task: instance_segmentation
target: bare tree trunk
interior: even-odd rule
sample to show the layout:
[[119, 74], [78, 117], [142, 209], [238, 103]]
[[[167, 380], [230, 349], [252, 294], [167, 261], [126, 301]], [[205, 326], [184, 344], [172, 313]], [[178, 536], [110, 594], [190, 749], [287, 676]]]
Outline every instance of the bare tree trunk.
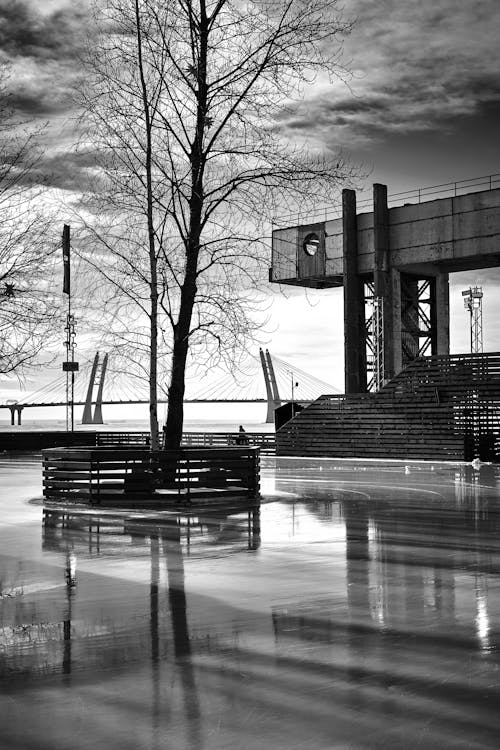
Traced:
[[151, 286], [151, 296], [150, 300], [151, 304], [150, 317], [150, 365], [149, 388], [149, 401], [150, 439], [151, 451], [158, 450], [159, 446], [158, 421], [157, 377], [157, 340], [158, 336], [157, 325], [157, 299], [156, 284]]
[[150, 278], [149, 288], [150, 294], [150, 326], [149, 391], [150, 446], [152, 451], [159, 449], [158, 421], [157, 372], [158, 342], [158, 286], [156, 249], [153, 218], [152, 163], [152, 149], [150, 103], [144, 72], [144, 67], [142, 53], [142, 41], [139, 2], [135, 0], [136, 27], [137, 33], [138, 61], [140, 76], [146, 136], [146, 151], [145, 158], [147, 201], [147, 226]]
[[186, 337], [183, 341], [175, 335], [172, 357], [172, 364], [171, 379], [168, 394], [168, 408], [166, 425], [165, 430], [165, 441], [164, 445], [165, 449], [174, 449], [179, 447], [182, 439], [184, 412], [185, 373], [188, 348], [188, 341]]
[[197, 290], [196, 284], [201, 228], [201, 214], [203, 203], [202, 184], [202, 171], [201, 160], [193, 148], [193, 180], [194, 186], [190, 203], [190, 229], [187, 244], [187, 255], [185, 277], [184, 283], [182, 288], [178, 321], [174, 328], [174, 337], [172, 357], [172, 367], [168, 398], [168, 408], [165, 439], [165, 449], [172, 449], [179, 448], [182, 438], [184, 411], [185, 376], [192, 316]]
[[206, 122], [207, 102], [207, 75], [208, 29], [209, 25], [204, 0], [200, 1], [200, 23], [199, 27], [200, 41], [197, 75], [198, 92], [197, 90], [196, 130], [190, 151], [191, 173], [191, 194], [189, 204], [189, 229], [186, 240], [186, 262], [184, 282], [182, 286], [178, 321], [174, 329], [174, 338], [171, 380], [169, 390], [168, 409], [165, 439], [165, 449], [179, 448], [182, 438], [184, 411], [183, 405], [185, 389], [185, 375], [192, 315], [197, 291], [197, 279], [202, 223], [202, 214], [204, 202], [204, 179], [205, 157], [203, 149], [203, 140]]

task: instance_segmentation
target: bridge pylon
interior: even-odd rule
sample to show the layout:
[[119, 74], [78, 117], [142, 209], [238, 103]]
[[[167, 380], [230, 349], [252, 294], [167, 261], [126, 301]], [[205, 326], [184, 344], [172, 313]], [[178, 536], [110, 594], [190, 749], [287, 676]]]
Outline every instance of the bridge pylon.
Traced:
[[93, 424], [92, 405], [92, 398], [94, 389], [95, 381], [99, 360], [99, 352], [96, 352], [90, 376], [84, 408], [82, 418], [82, 424]]
[[271, 356], [268, 350], [264, 353], [261, 347], [259, 351], [265, 383], [267, 400], [267, 408], [266, 423], [274, 423], [274, 412], [281, 404], [276, 378]]
[[[101, 363], [99, 353], [97, 352], [93, 362], [82, 418], [82, 424], [103, 424], [102, 406], [103, 392], [108, 359], [108, 354], [105, 354]], [[94, 404], [93, 395], [97, 381], [98, 383], [94, 411], [91, 410]]]

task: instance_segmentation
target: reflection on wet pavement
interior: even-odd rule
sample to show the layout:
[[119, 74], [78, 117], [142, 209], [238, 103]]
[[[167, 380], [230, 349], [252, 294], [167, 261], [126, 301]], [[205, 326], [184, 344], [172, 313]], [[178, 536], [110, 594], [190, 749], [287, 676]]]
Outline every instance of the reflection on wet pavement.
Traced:
[[500, 467], [411, 463], [265, 459], [260, 507], [179, 513], [130, 513], [50, 508], [27, 501], [40, 494], [39, 463], [0, 459], [2, 488], [0, 532], [0, 747], [10, 749], [121, 748], [187, 750], [381, 748], [498, 748], [500, 732]]

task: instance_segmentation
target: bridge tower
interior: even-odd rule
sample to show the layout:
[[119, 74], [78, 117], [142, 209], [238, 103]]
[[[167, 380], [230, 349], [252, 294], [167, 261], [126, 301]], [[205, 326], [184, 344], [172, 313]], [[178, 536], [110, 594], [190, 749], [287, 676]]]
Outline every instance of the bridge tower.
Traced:
[[14, 426], [15, 424], [15, 416], [17, 413], [17, 424], [21, 426], [22, 420], [21, 416], [22, 414], [23, 406], [16, 403], [17, 402], [9, 403], [8, 401], [8, 407], [10, 411], [11, 415], [11, 425]]
[[[93, 362], [82, 418], [82, 424], [103, 424], [102, 405], [104, 384], [108, 360], [108, 354], [105, 355], [101, 363], [99, 352], [97, 352]], [[93, 413], [92, 408], [94, 404], [93, 395], [96, 384], [97, 380], [97, 394]]]
[[259, 351], [265, 383], [267, 400], [267, 408], [266, 423], [274, 423], [274, 410], [281, 405], [281, 400], [279, 394], [276, 378], [271, 356], [268, 350], [264, 353], [261, 347]]
[[97, 352], [94, 359], [90, 376], [86, 397], [82, 418], [82, 424], [93, 424], [92, 405], [92, 398], [94, 389], [97, 370], [99, 362], [99, 352]]

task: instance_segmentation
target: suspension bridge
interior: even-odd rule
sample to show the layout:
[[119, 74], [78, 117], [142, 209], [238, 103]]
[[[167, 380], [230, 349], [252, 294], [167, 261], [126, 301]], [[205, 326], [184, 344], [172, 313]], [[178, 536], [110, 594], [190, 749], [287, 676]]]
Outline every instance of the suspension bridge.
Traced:
[[[338, 393], [338, 389], [316, 377], [260, 348], [259, 357], [251, 356], [238, 368], [238, 374], [224, 374], [205, 383], [194, 386], [188, 381], [185, 403], [267, 403], [266, 422], [274, 422], [274, 410], [284, 402], [293, 401], [303, 404], [310, 403], [322, 395]], [[148, 384], [136, 378], [126, 377], [122, 373], [113, 372], [111, 359], [105, 353], [102, 357], [98, 351], [92, 361], [84, 362], [75, 379], [75, 387], [71, 403], [72, 407], [83, 407], [81, 424], [103, 424], [103, 405], [133, 405], [148, 404]], [[10, 409], [11, 425], [21, 424], [23, 410], [27, 408], [55, 407], [68, 406], [66, 372], [37, 389], [27, 393], [21, 399], [0, 401], [0, 409]], [[158, 404], [168, 403], [167, 391], [160, 386]]]

